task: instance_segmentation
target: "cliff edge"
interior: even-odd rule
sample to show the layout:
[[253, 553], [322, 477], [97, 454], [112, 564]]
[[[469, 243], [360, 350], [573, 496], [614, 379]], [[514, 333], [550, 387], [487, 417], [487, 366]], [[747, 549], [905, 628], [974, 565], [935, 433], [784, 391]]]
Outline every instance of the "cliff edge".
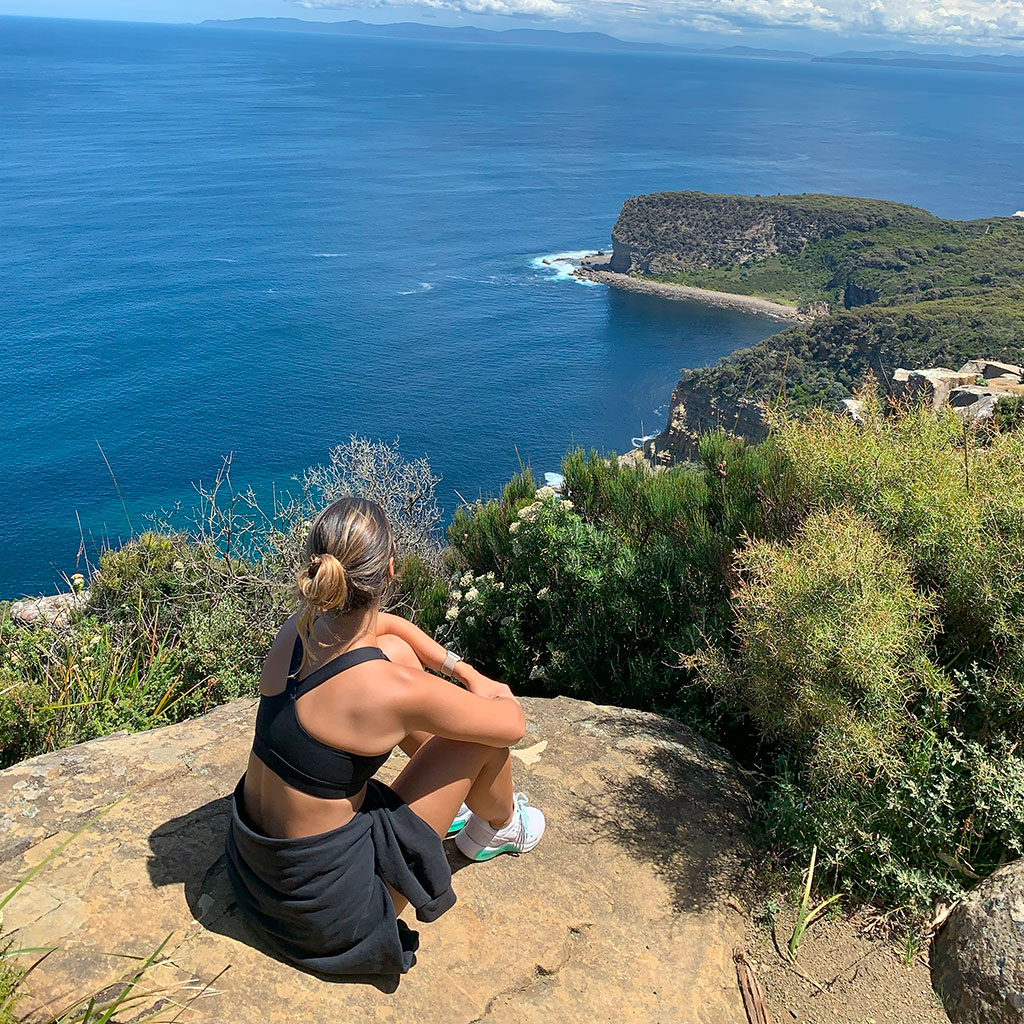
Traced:
[[[517, 782], [548, 815], [548, 832], [536, 852], [472, 865], [449, 844], [458, 904], [436, 924], [422, 925], [418, 964], [391, 992], [366, 983], [329, 981], [297, 971], [264, 952], [238, 915], [224, 870], [223, 845], [231, 793], [251, 745], [255, 701], [239, 700], [198, 719], [146, 733], [110, 736], [23, 762], [0, 773], [0, 886], [7, 890], [90, 818], [118, 797], [126, 797], [61, 851], [7, 905], [5, 927], [19, 947], [58, 945], [26, 978], [19, 1013], [40, 1022], [91, 990], [116, 989], [142, 963], [112, 954], [148, 957], [168, 934], [170, 939], [133, 993], [128, 1017], [193, 1021], [578, 1021], [682, 1021], [721, 1024], [745, 1019], [732, 951], [743, 944], [744, 920], [730, 896], [746, 887], [745, 866], [758, 863], [747, 837], [749, 798], [726, 754], [683, 727], [653, 715], [560, 698], [524, 700], [530, 730], [514, 756]], [[398, 774], [405, 758], [395, 755], [380, 773], [385, 782]]]
[[657, 277], [761, 260], [774, 256], [800, 256], [809, 243], [839, 236], [852, 231], [861, 233], [889, 226], [923, 226], [939, 220], [923, 209], [887, 201], [817, 194], [777, 196], [747, 196], [680, 191], [639, 195], [626, 200], [612, 232], [613, 248], [609, 269], [619, 273], [637, 273]]

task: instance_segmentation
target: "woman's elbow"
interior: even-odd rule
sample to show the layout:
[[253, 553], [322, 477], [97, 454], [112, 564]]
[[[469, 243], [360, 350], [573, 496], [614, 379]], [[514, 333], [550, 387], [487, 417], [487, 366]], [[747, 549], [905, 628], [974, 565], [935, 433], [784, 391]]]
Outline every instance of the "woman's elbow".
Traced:
[[511, 747], [522, 740], [526, 732], [526, 725], [525, 716], [521, 707], [518, 702], [514, 702], [515, 708], [515, 712], [510, 721], [508, 732], [505, 737], [505, 741], [502, 745]]

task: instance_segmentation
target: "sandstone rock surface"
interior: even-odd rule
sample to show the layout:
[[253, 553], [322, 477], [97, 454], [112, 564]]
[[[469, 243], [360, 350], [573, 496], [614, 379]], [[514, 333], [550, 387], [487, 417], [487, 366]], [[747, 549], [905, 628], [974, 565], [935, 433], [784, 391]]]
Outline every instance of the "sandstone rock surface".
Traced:
[[933, 410], [938, 411], [947, 403], [952, 389], [960, 387], [975, 384], [978, 374], [970, 371], [956, 371], [943, 367], [907, 370], [901, 368], [896, 370], [893, 376], [893, 390], [896, 397], [913, 398], [920, 396], [927, 397]]
[[[450, 849], [459, 903], [433, 925], [420, 925], [419, 962], [392, 992], [367, 983], [330, 981], [297, 971], [262, 951], [238, 914], [224, 870], [223, 842], [228, 816], [228, 796], [244, 766], [251, 740], [255, 701], [239, 700], [196, 720], [148, 733], [109, 737], [29, 760], [0, 773], [0, 891], [7, 890], [102, 808], [125, 797], [49, 862], [8, 905], [4, 924], [18, 946], [58, 946], [27, 978], [20, 1011], [36, 1022], [91, 991], [113, 985], [139, 964], [110, 954], [149, 955], [169, 935], [158, 965], [145, 973], [123, 1018], [210, 1022], [244, 1021], [589, 1022], [655, 1021], [730, 1024], [745, 1019], [731, 954], [743, 942], [744, 919], [729, 902], [747, 886], [746, 866], [757, 862], [747, 839], [748, 795], [725, 753], [676, 724], [652, 715], [561, 699], [524, 701], [530, 730], [514, 756], [517, 783], [548, 815], [548, 835], [530, 855], [475, 866]], [[405, 760], [396, 754], [380, 773], [386, 781], [397, 775]]]
[[995, 412], [999, 396], [995, 391], [989, 388], [978, 386], [955, 387], [949, 394], [948, 403], [953, 412], [966, 422], [983, 422], [992, 418]]
[[932, 978], [935, 989], [943, 997], [947, 1012], [954, 1024], [1024, 1024], [1024, 862], [1023, 858], [1003, 867], [984, 880], [955, 908], [932, 945]]

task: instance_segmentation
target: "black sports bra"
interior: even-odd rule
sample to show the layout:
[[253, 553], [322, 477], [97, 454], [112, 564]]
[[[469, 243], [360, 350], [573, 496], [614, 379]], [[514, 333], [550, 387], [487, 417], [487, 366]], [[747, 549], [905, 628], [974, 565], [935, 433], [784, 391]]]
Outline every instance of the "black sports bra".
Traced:
[[391, 751], [371, 756], [354, 754], [335, 748], [312, 737], [297, 719], [295, 700], [343, 671], [371, 660], [389, 660], [378, 647], [354, 648], [333, 659], [300, 681], [296, 679], [302, 660], [302, 642], [297, 637], [285, 689], [279, 695], [261, 695], [252, 750], [261, 761], [287, 784], [309, 795], [330, 799], [338, 799], [355, 795], [388, 759]]

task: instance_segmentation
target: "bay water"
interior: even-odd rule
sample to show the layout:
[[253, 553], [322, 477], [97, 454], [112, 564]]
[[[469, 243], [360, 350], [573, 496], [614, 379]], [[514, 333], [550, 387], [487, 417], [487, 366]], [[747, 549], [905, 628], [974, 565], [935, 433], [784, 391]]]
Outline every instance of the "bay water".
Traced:
[[399, 440], [405, 456], [426, 456], [443, 479], [437, 493], [449, 514], [459, 499], [497, 490], [523, 459], [542, 477], [571, 445], [626, 451], [635, 436], [660, 430], [679, 369], [707, 364], [780, 328], [767, 318], [585, 285], [543, 264], [545, 256], [606, 246], [621, 203], [632, 194], [670, 189], [752, 193], [833, 192], [901, 200], [953, 218], [1008, 214], [1024, 206], [1024, 76], [639, 53], [592, 53], [196, 28], [0, 17], [0, 597], [45, 591], [76, 566], [81, 537], [90, 552], [129, 533], [111, 470], [137, 530], [145, 513], [194, 498], [193, 482], [211, 481], [229, 452], [236, 486], [282, 486], [352, 434]]

